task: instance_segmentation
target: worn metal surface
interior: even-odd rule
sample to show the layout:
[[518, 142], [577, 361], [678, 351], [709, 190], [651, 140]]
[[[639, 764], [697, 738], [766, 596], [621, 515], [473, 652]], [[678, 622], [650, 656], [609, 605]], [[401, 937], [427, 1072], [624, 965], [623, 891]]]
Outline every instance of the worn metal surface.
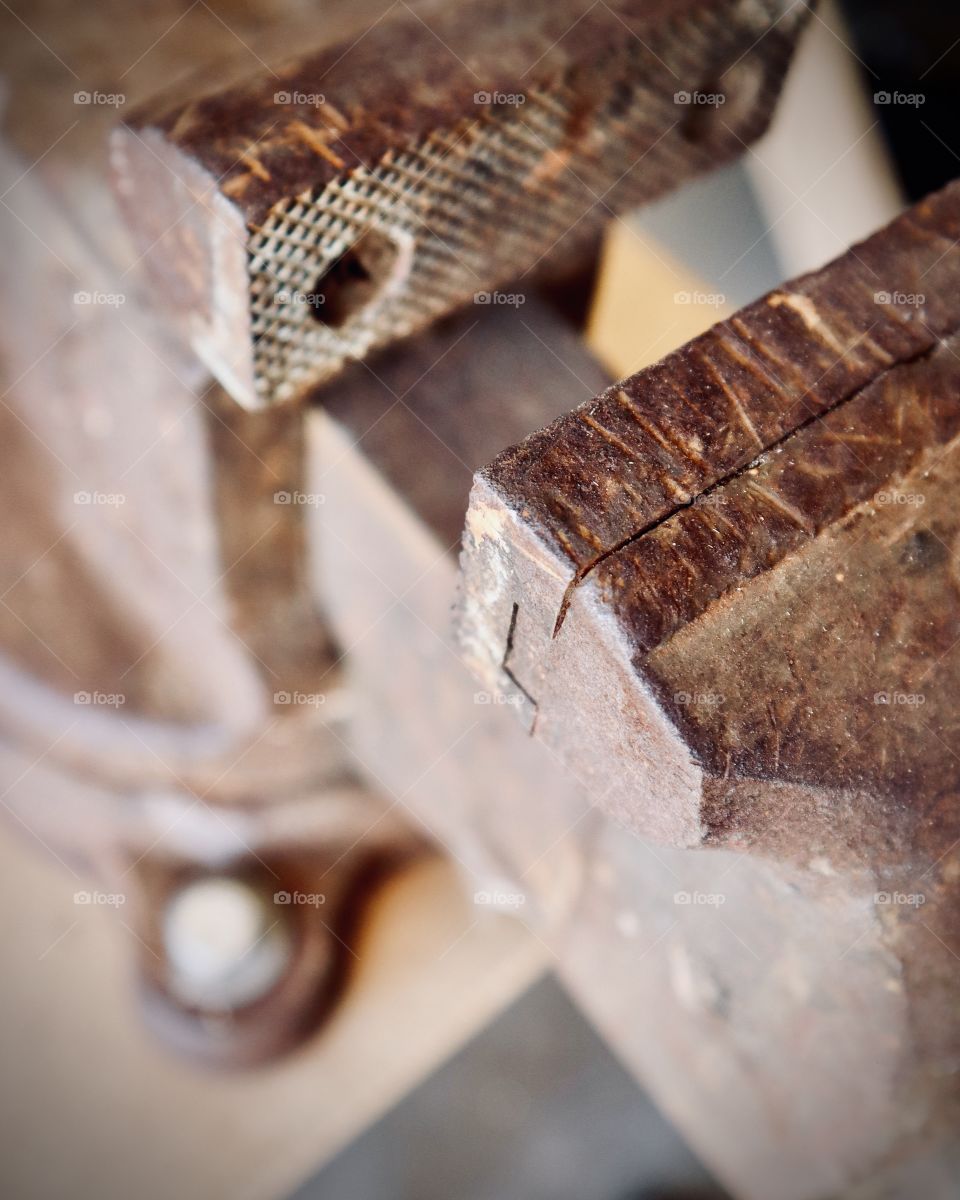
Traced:
[[754, 1197], [955, 1195], [960, 917], [956, 754], [960, 601], [956, 572], [957, 401], [956, 310], [958, 189], [953, 186], [823, 271], [790, 283], [655, 366], [616, 386], [499, 457], [475, 482], [465, 537], [459, 640], [485, 687], [531, 700], [519, 707], [529, 728], [573, 771], [610, 818], [584, 846], [583, 891], [555, 945], [575, 995], [735, 1194]]
[[785, 10], [774, 0], [685, 0], [681, 5], [637, 0], [589, 6], [575, 0], [515, 4], [506, 0], [474, 0], [468, 5], [433, 4], [419, 12], [395, 11], [360, 37], [218, 92], [205, 81], [185, 100], [182, 89], [129, 117], [113, 143], [118, 196], [167, 310], [230, 393], [249, 408], [293, 398], [336, 373], [345, 361], [418, 329], [478, 293], [492, 290], [520, 274], [582, 254], [610, 214], [676, 187], [682, 179], [735, 156], [765, 128], [807, 7], [800, 3]]
[[[892, 802], [909, 800], [954, 776], [950, 751], [937, 738], [950, 727], [953, 686], [949, 650], [956, 636], [949, 489], [957, 431], [955, 330], [960, 189], [950, 187], [823, 271], [790, 284], [507, 452], [478, 477], [468, 527], [462, 636], [470, 660], [490, 685], [510, 688], [514, 679], [536, 700], [536, 730], [577, 770], [588, 770], [614, 812], [662, 841], [694, 845], [736, 823], [735, 781], [754, 779], [843, 790], [868, 788]], [[930, 680], [926, 703], [874, 704], [879, 692], [915, 694], [921, 673]], [[773, 824], [753, 810], [756, 828]], [[502, 669], [509, 639], [509, 678]]]
[[[905, 839], [872, 808], [855, 815], [851, 801], [830, 803], [810, 788], [743, 791], [742, 803], [775, 815], [762, 844], [739, 829], [705, 851], [656, 846], [596, 812], [603, 794], [566, 772], [539, 739], [511, 737], [508, 694], [474, 689], [450, 652], [451, 553], [473, 456], [517, 426], [548, 419], [579, 378], [592, 387], [592, 369], [570, 337], [532, 309], [485, 315], [481, 328], [464, 318], [330, 389], [312, 424], [312, 489], [323, 492], [325, 527], [318, 538], [318, 584], [327, 596], [333, 622], [350, 644], [349, 673], [359, 703], [350, 738], [357, 757], [459, 862], [475, 890], [498, 892], [550, 950], [563, 981], [624, 1061], [734, 1194], [766, 1200], [856, 1195], [953, 1197], [951, 1060], [956, 986], [952, 946], [950, 884], [958, 869], [954, 851], [930, 871], [931, 853], [923, 838]], [[877, 902], [922, 893], [923, 906]], [[949, 830], [928, 835], [941, 847], [949, 846]]]

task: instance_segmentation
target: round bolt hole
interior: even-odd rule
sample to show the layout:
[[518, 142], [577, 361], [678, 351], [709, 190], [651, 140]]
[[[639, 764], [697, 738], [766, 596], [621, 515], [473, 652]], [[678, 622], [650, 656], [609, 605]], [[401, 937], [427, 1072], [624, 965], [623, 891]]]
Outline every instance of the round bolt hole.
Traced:
[[374, 229], [365, 233], [324, 271], [315, 282], [310, 299], [312, 315], [321, 323], [336, 329], [343, 327], [374, 301], [396, 279], [400, 265], [400, 248], [394, 241]]

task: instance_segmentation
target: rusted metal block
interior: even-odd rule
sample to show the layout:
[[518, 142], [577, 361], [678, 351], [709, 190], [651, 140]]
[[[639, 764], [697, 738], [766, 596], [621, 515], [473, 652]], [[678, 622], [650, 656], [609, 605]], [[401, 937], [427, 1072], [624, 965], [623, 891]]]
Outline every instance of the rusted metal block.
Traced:
[[960, 188], [954, 184], [818, 273], [796, 280], [502, 455], [478, 476], [467, 523], [461, 639], [470, 662], [487, 686], [533, 697], [537, 733], [581, 775], [619, 818], [660, 842], [691, 846], [744, 831], [770, 836], [778, 824], [817, 819], [818, 805], [859, 794], [847, 813], [855, 824], [895, 821], [906, 806], [913, 814], [955, 776], [956, 761], [943, 735], [955, 720], [957, 679], [950, 649], [960, 629], [951, 494], [960, 411], [956, 403]]
[[203, 81], [191, 98], [178, 93], [132, 115], [117, 133], [113, 151], [118, 197], [152, 274], [158, 298], [232, 396], [250, 408], [295, 398], [371, 349], [416, 330], [473, 296], [553, 262], [567, 263], [590, 244], [611, 213], [667, 191], [698, 171], [734, 157], [765, 128], [808, 6], [768, 0], [626, 0], [588, 7], [579, 0], [473, 0], [397, 12], [351, 40], [219, 92]]
[[954, 838], [952, 818], [938, 817], [911, 831], [903, 821], [880, 821], [876, 805], [852, 820], [858, 795], [830, 800], [805, 787], [755, 789], [749, 799], [773, 818], [763, 841], [742, 826], [715, 837], [707, 850], [656, 846], [598, 812], [604, 796], [587, 775], [565, 773], [540, 739], [524, 737], [509, 708], [529, 705], [514, 683], [501, 693], [470, 683], [451, 654], [452, 551], [465, 505], [469, 469], [487, 447], [553, 412], [580, 385], [594, 387], [594, 369], [575, 342], [529, 303], [518, 312], [487, 313], [476, 328], [464, 317], [342, 378], [312, 415], [312, 483], [324, 520], [317, 530], [317, 582], [348, 653], [347, 666], [358, 709], [348, 737], [362, 769], [416, 816], [466, 869], [481, 897], [499, 892], [553, 953], [556, 971], [623, 1060], [734, 1194], [757, 1200], [819, 1200], [837, 1194], [952, 1196], [953, 1086], [941, 1067], [954, 1054], [957, 983], [953, 968], [956, 850], [930, 865]]
[[582, 848], [582, 888], [567, 925], [551, 939], [567, 984], [619, 1052], [734, 1193], [759, 1200], [954, 1194], [960, 1096], [950, 1067], [958, 1052], [960, 917], [955, 729], [960, 611], [957, 578], [958, 305], [960, 187], [936, 195], [820, 273], [791, 282], [654, 367], [613, 388], [502, 455], [476, 480], [467, 522], [459, 637], [485, 688], [509, 700], [612, 817]]
[[673, 845], [650, 852], [609, 824], [594, 845], [590, 877], [560, 950], [570, 987], [736, 1194], [759, 1198], [952, 1193], [959, 1094], [942, 1065], [958, 1053], [957, 759], [951, 745], [957, 710], [956, 449], [960, 423], [956, 329], [960, 188], [939, 193], [820, 273], [797, 280], [501, 456], [476, 482], [467, 526], [461, 641], [487, 687], [531, 696], [527, 721], [590, 787], [590, 796], [641, 838]]

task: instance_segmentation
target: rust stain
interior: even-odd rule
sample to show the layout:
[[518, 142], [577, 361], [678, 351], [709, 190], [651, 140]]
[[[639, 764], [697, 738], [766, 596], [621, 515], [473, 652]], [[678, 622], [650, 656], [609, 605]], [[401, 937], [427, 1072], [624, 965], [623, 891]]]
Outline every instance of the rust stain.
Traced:
[[336, 168], [342, 170], [346, 165], [345, 161], [328, 146], [320, 133], [299, 119], [291, 122], [290, 128], [298, 140], [307, 145], [310, 150], [328, 162]]
[[638, 453], [619, 437], [588, 414], [581, 414], [583, 422], [598, 433], [604, 440], [618, 449], [626, 456], [633, 460]]
[[271, 176], [269, 172], [259, 159], [255, 155], [250, 148], [244, 148], [238, 156], [238, 161], [248, 168], [249, 172], [258, 179], [264, 182], [270, 182]]

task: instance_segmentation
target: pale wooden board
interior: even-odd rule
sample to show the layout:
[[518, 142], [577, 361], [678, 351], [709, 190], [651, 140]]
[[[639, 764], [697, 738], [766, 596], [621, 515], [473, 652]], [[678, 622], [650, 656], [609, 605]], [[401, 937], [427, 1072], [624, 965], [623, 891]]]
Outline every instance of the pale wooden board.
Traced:
[[514, 920], [478, 913], [464, 896], [451, 865], [427, 858], [391, 881], [378, 896], [357, 949], [361, 960], [344, 1002], [327, 1028], [290, 1060], [254, 1073], [210, 1074], [176, 1059], [157, 1045], [139, 1023], [130, 968], [137, 948], [112, 909], [75, 906], [74, 890], [91, 887], [3, 822], [0, 826], [0, 906], [5, 915], [1, 955], [5, 970], [0, 1029], [0, 1185], [4, 1194], [26, 1200], [72, 1195], [107, 1199], [254, 1200], [285, 1195], [438, 1065], [542, 974], [545, 951]]

